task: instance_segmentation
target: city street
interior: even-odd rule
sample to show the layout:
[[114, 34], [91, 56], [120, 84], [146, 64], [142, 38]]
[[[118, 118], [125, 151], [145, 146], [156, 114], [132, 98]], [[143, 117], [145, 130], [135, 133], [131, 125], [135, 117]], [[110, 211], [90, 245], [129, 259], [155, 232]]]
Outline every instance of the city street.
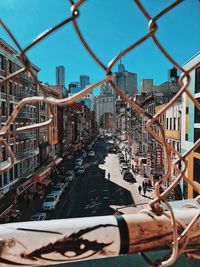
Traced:
[[[97, 161], [99, 165], [94, 165], [89, 168], [84, 176], [80, 176], [77, 181], [72, 190], [70, 197], [65, 206], [64, 204], [62, 210], [59, 214], [59, 218], [78, 217], [93, 216], [110, 215], [115, 213], [117, 208], [123, 213], [135, 213], [145, 207], [145, 206], [151, 198], [151, 191], [145, 196], [139, 195], [138, 190], [138, 185], [142, 183], [143, 177], [138, 174], [136, 177], [137, 181], [136, 183], [130, 183], [124, 180], [123, 179], [119, 169], [118, 159], [116, 154], [107, 153], [108, 144], [104, 141], [101, 141], [95, 145], [95, 157], [88, 160], [94, 163]], [[108, 173], [110, 173], [110, 180], [108, 180]]]
[[[117, 212], [128, 214], [137, 212], [147, 205], [148, 201], [152, 199], [152, 191], [147, 191], [146, 195], [139, 194], [138, 190], [138, 186], [141, 185], [145, 178], [138, 174], [136, 174], [136, 183], [131, 183], [124, 180], [120, 171], [120, 167], [117, 154], [112, 153], [108, 153], [109, 145], [108, 141], [104, 140], [97, 141], [92, 148], [95, 152], [95, 156], [84, 159], [84, 164], [86, 167], [86, 173], [80, 176], [76, 175], [76, 179], [69, 184], [57, 206], [55, 211], [47, 211], [47, 219], [55, 219], [79, 217], [111, 215]], [[37, 212], [42, 212], [41, 206], [42, 206], [43, 199], [34, 199], [28, 206], [24, 203], [22, 203], [20, 209], [24, 212], [20, 221], [25, 221], [30, 220], [31, 215]], [[74, 169], [74, 160], [65, 161], [68, 169]], [[110, 178], [108, 180], [108, 174], [110, 174]]]

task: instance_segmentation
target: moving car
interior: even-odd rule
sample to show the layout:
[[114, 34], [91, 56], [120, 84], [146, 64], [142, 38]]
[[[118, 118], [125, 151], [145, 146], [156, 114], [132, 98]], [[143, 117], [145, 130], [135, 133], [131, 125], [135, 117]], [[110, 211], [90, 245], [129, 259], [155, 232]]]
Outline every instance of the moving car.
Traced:
[[42, 209], [45, 210], [55, 210], [56, 207], [59, 201], [59, 196], [56, 194], [52, 193], [48, 195], [47, 195], [42, 205]]
[[132, 173], [130, 172], [124, 172], [123, 177], [123, 179], [129, 182], [133, 182], [132, 183], [136, 182], [136, 181]]
[[129, 166], [124, 163], [122, 163], [120, 167], [120, 172], [123, 173], [125, 171], [129, 171], [130, 167], [129, 169]]
[[96, 156], [95, 155], [94, 151], [89, 151], [88, 156], [92, 157]]
[[85, 167], [83, 165], [79, 166], [79, 168], [77, 170], [77, 174], [80, 175], [84, 174], [85, 172]]
[[30, 219], [32, 221], [38, 221], [45, 220], [47, 216], [46, 213], [44, 213], [40, 212], [39, 214], [39, 212], [34, 214], [33, 214]]

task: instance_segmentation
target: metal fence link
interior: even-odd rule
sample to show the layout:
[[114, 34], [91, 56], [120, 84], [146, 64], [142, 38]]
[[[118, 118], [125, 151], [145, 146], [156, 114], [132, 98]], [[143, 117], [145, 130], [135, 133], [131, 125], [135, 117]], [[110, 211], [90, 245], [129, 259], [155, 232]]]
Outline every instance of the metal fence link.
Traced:
[[[23, 49], [4, 22], [0, 19], [0, 24], [4, 29], [18, 48], [20, 60], [24, 67], [8, 76], [0, 82], [0, 86], [6, 83], [12, 78], [16, 77], [24, 73], [29, 73], [43, 94], [43, 96], [28, 97], [21, 100], [15, 107], [11, 115], [7, 120], [5, 124], [0, 130], [0, 142], [5, 148], [8, 158], [8, 162], [5, 166], [0, 168], [0, 173], [7, 171], [14, 165], [15, 157], [9, 144], [4, 139], [8, 132], [10, 125], [16, 118], [18, 114], [27, 104], [46, 103], [50, 110], [49, 118], [44, 122], [17, 128], [16, 133], [26, 132], [28, 130], [51, 125], [54, 117], [53, 105], [63, 106], [67, 106], [94, 89], [106, 82], [110, 83], [115, 92], [125, 101], [129, 104], [131, 108], [142, 114], [149, 119], [146, 126], [151, 135], [162, 145], [167, 159], [166, 166], [166, 173], [159, 182], [157, 182], [155, 187], [156, 197], [149, 205], [149, 210], [142, 210], [151, 216], [151, 212], [157, 215], [162, 215], [169, 216], [161, 206], [161, 202], [164, 202], [170, 211], [170, 217], [173, 229], [173, 241], [171, 245], [172, 251], [171, 255], [166, 261], [165, 259], [158, 265], [163, 266], [172, 265], [182, 253], [186, 252], [189, 257], [200, 259], [198, 251], [188, 251], [185, 249], [190, 238], [190, 231], [200, 216], [200, 212], [196, 215], [186, 227], [183, 222], [178, 221], [175, 216], [170, 204], [165, 198], [177, 185], [182, 179], [189, 184], [200, 194], [200, 186], [195, 182], [188, 179], [186, 174], [187, 168], [187, 158], [190, 153], [200, 145], [200, 139], [196, 141], [191, 149], [182, 155], [169, 144], [165, 140], [165, 135], [163, 127], [159, 122], [159, 118], [171, 107], [176, 100], [182, 97], [184, 92], [200, 111], [200, 104], [192, 95], [189, 90], [190, 80], [190, 75], [191, 71], [200, 66], [200, 62], [193, 66], [188, 70], [186, 70], [176, 62], [174, 58], [168, 53], [156, 36], [156, 34], [159, 30], [159, 26], [158, 22], [161, 17], [166, 16], [168, 12], [177, 7], [184, 0], [177, 0], [159, 13], [155, 17], [151, 17], [146, 9], [139, 0], [134, 1], [138, 8], [147, 20], [149, 31], [140, 39], [122, 51], [106, 66], [97, 56], [90, 47], [82, 33], [77, 22], [79, 15], [79, 10], [86, 0], [79, 0], [75, 4], [73, 0], [70, 0], [71, 6], [71, 16], [40, 35]], [[40, 82], [35, 75], [32, 68], [31, 63], [26, 53], [32, 48], [40, 43], [44, 39], [68, 23], [72, 23], [77, 34], [82, 44], [93, 59], [105, 72], [105, 78], [74, 95], [63, 99], [57, 99], [47, 96], [46, 89]], [[178, 92], [165, 107], [153, 116], [147, 112], [131, 100], [113, 81], [112, 71], [118, 60], [131, 51], [150, 38], [151, 38], [158, 48], [163, 54], [182, 74], [179, 80], [181, 88]], [[178, 157], [173, 167], [178, 173], [176, 178], [168, 188], [161, 194], [159, 188], [163, 182], [170, 179], [171, 173], [169, 166], [171, 165], [171, 153], [175, 153]], [[182, 225], [183, 233], [177, 232], [177, 225]], [[159, 133], [154, 130], [152, 125], [156, 125]], [[177, 167], [181, 161], [182, 168]]]

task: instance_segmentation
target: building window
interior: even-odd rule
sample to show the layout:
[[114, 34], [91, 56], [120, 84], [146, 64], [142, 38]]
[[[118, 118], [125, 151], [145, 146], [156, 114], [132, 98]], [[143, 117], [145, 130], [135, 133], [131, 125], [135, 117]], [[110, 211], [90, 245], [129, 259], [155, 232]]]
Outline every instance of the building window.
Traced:
[[170, 118], [170, 130], [172, 130], [172, 118]]
[[185, 140], [188, 141], [188, 134], [185, 134]]
[[10, 60], [8, 60], [8, 69], [9, 73], [12, 73], [12, 61]]
[[169, 118], [167, 118], [167, 123], [166, 128], [169, 129]]
[[0, 115], [5, 116], [6, 116], [6, 102], [4, 101], [3, 100], [1, 105], [2, 113], [1, 111], [2, 114]]
[[189, 107], [186, 107], [186, 115], [189, 114]]
[[9, 83], [9, 94], [12, 95], [13, 93], [13, 85], [11, 81]]
[[[194, 181], [195, 181], [199, 183], [200, 183], [200, 178], [199, 174], [200, 166], [200, 159], [194, 157], [193, 164], [194, 168], [194, 172], [193, 176], [194, 178], [193, 177]], [[199, 196], [198, 195], [198, 194], [194, 189], [193, 193], [193, 197]]]
[[13, 169], [14, 168], [10, 169], [9, 173], [10, 179], [10, 181], [13, 181], [13, 177], [14, 179], [13, 174]]
[[180, 142], [177, 142], [177, 151], [180, 152]]
[[195, 79], [195, 93], [200, 93], [200, 67], [196, 69], [195, 76], [196, 76]]
[[4, 59], [3, 55], [0, 55], [0, 67], [3, 71], [4, 69]]
[[19, 177], [18, 176], [18, 165], [16, 165], [14, 166], [14, 170], [15, 178]]
[[174, 118], [173, 121], [173, 130], [176, 130], [176, 118]]
[[[195, 111], [194, 118], [195, 116], [194, 121], [196, 123], [200, 123], [200, 111], [195, 105]], [[200, 99], [197, 99], [199, 103], [200, 103]]]
[[5, 93], [5, 85], [1, 85], [0, 90], [2, 93]]
[[180, 131], [180, 121], [181, 121], [179, 116], [178, 119], [178, 131]]
[[0, 175], [0, 188], [2, 188], [3, 184], [3, 175]]
[[[200, 128], [194, 128], [194, 142], [196, 142], [200, 137]], [[195, 150], [195, 152], [200, 153], [200, 146], [198, 146]]]
[[8, 181], [8, 173], [6, 171], [3, 175], [3, 180], [4, 186], [7, 185]]
[[13, 110], [13, 103], [10, 103], [10, 116], [12, 114]]

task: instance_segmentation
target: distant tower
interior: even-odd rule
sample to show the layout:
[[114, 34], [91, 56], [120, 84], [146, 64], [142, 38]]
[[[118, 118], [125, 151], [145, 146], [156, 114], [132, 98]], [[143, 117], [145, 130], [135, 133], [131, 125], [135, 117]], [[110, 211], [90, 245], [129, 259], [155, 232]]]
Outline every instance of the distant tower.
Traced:
[[89, 78], [90, 80], [89, 76], [85, 75], [80, 75], [80, 85], [81, 89], [85, 89], [89, 84], [90, 86], [90, 82]]
[[123, 65], [120, 58], [120, 64], [118, 66], [118, 73], [122, 73], [126, 70], [125, 69], [124, 63]]
[[64, 66], [57, 66], [56, 69], [56, 83], [57, 85], [61, 85], [65, 86], [65, 70]]
[[[130, 96], [132, 96], [138, 93], [137, 82], [137, 74], [135, 73], [130, 72], [126, 70], [124, 64], [123, 65], [120, 59], [120, 63], [118, 66], [118, 72], [115, 72], [114, 75], [114, 82], [122, 91]], [[116, 92], [115, 94], [115, 98], [117, 98]]]

